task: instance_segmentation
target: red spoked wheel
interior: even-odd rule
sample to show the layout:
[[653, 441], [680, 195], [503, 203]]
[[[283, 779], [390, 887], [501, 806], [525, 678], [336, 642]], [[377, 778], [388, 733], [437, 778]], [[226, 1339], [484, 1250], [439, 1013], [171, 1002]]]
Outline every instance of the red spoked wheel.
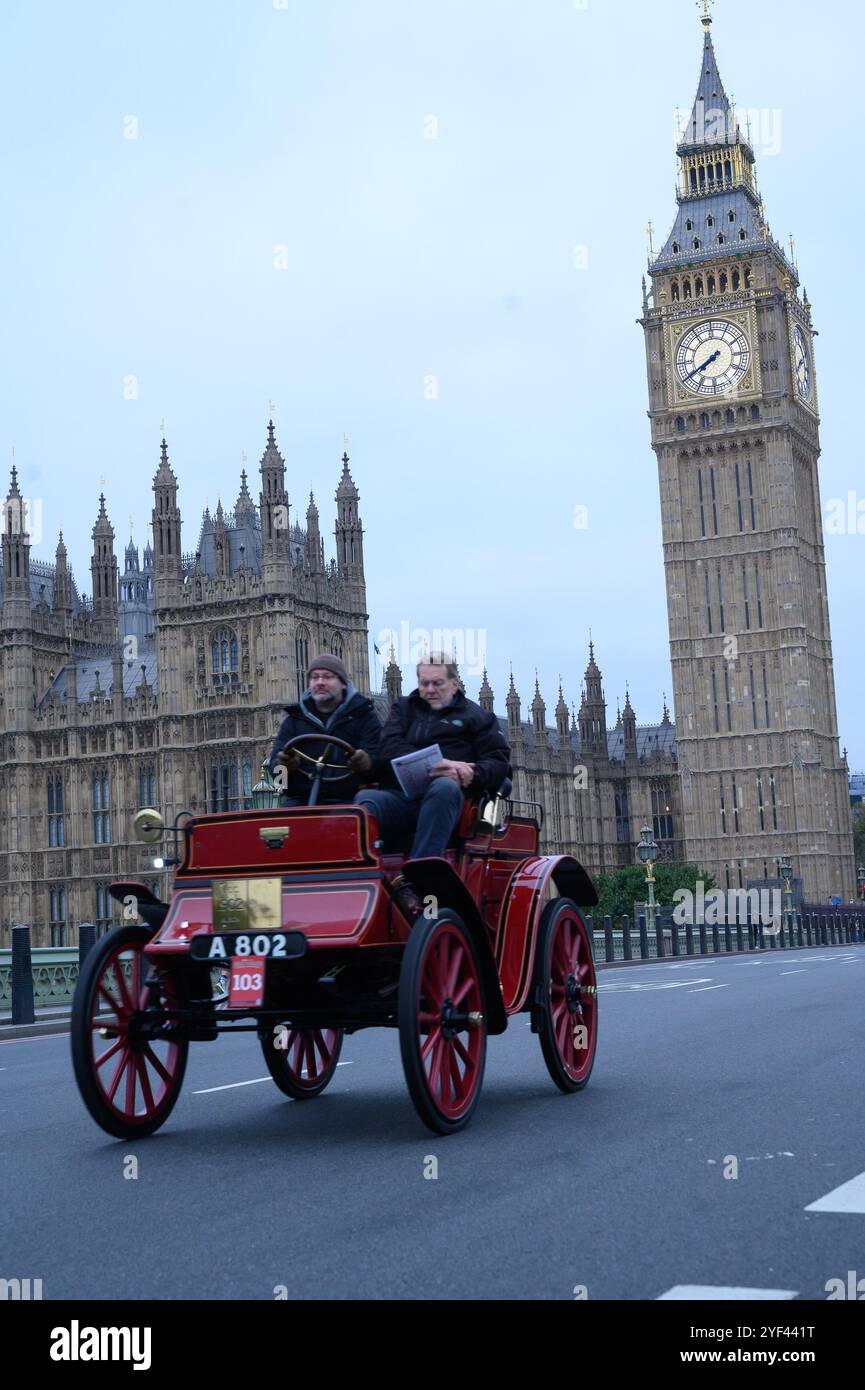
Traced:
[[320, 1095], [335, 1075], [344, 1037], [344, 1029], [299, 1027], [288, 1022], [277, 1025], [272, 1034], [261, 1038], [262, 1050], [267, 1067], [276, 1084], [283, 1093], [296, 1100], [304, 1100]]
[[74, 997], [71, 1021], [71, 1045], [74, 1074], [82, 1097], [94, 1120], [108, 1133], [121, 1139], [150, 1135], [164, 1123], [177, 1100], [185, 1072], [189, 1041], [168, 1015], [179, 1004], [172, 981], [165, 975], [152, 985], [144, 984], [152, 968], [143, 953], [154, 933], [145, 926], [125, 926], [112, 931], [94, 945], [84, 961]]
[[423, 918], [416, 920], [405, 948], [400, 973], [398, 1012], [401, 1054], [408, 1088], [419, 1117], [434, 1133], [453, 1133], [467, 1125], [479, 1099], [486, 1055], [486, 1027], [484, 989], [475, 946], [460, 917], [446, 909], [430, 920]]
[[552, 1079], [564, 1092], [576, 1092], [587, 1084], [593, 1066], [597, 1042], [597, 995], [596, 974], [588, 931], [578, 908], [570, 899], [558, 898], [548, 903], [542, 915], [537, 946], [534, 1003], [532, 1010], [533, 1030], [539, 1033], [543, 1055]]

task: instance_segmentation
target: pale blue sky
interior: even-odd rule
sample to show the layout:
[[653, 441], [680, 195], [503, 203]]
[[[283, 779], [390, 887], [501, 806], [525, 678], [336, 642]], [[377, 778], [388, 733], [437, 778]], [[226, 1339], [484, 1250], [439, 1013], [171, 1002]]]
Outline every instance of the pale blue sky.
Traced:
[[[690, 108], [698, 78], [703, 30], [693, 0], [587, 0], [292, 0], [150, 0], [146, 3], [41, 2], [6, 11], [0, 73], [4, 189], [0, 433], [8, 465], [13, 445], [25, 495], [42, 500], [44, 537], [32, 554], [51, 559], [62, 523], [79, 586], [89, 591], [89, 558], [101, 476], [121, 555], [131, 512], [143, 544], [163, 417], [184, 516], [184, 549], [194, 550], [204, 501], [234, 503], [244, 450], [254, 495], [271, 399], [293, 507], [302, 518], [313, 485], [329, 549], [344, 431], [364, 520], [371, 638], [386, 627], [486, 629], [490, 678], [502, 709], [511, 660], [526, 712], [537, 666], [550, 717], [561, 671], [568, 700], [578, 700], [590, 626], [604, 676], [610, 723], [627, 679], [640, 723], [657, 719], [670, 678], [656, 467], [649, 443], [639, 297], [649, 217], [661, 241], [674, 220], [674, 106]], [[821, 498], [865, 497], [861, 436], [862, 195], [860, 149], [864, 23], [859, 6], [791, 0], [783, 7], [718, 0], [713, 34], [723, 80], [741, 108], [760, 108], [766, 140], [757, 136], [758, 172], [773, 233], [784, 242], [791, 231], [814, 312], [822, 422]], [[861, 611], [865, 534], [826, 537], [840, 729], [854, 769], [865, 769]], [[573, 529], [575, 506], [588, 507], [588, 529]], [[138, 400], [124, 400], [124, 377], [138, 378]], [[438, 400], [424, 399], [426, 377], [438, 377]], [[287, 269], [274, 267], [274, 246], [287, 246]], [[573, 268], [576, 245], [587, 247], [587, 269]], [[126, 117], [138, 119], [138, 140], [124, 139]]]

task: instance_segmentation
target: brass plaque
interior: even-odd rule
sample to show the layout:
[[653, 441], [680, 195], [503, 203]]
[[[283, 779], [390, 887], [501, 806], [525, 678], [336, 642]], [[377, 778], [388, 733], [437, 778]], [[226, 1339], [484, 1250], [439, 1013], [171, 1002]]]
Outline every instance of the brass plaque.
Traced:
[[213, 917], [214, 931], [218, 932], [274, 930], [282, 929], [281, 878], [277, 877], [261, 878], [238, 878], [214, 880], [212, 886]]

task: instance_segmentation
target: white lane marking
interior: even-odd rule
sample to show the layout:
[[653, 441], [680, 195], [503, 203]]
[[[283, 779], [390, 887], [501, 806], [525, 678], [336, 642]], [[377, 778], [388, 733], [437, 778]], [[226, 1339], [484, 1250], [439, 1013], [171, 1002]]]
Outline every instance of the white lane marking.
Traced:
[[805, 1208], [806, 1211], [819, 1211], [849, 1214], [865, 1214], [865, 1172], [860, 1174], [838, 1187]]
[[[255, 1084], [266, 1081], [270, 1081], [273, 1079], [269, 1074], [268, 1076], [210, 1088], [206, 1088], [194, 1091], [193, 1094], [205, 1094]], [[353, 1061], [337, 1062], [337, 1067], [353, 1064]]]
[[666, 983], [660, 982], [650, 982], [618, 983], [598, 986], [599, 991], [610, 992], [630, 992], [681, 988], [685, 988], [694, 983], [701, 983], [705, 980], [712, 977], [703, 977], [696, 981], [692, 979]]
[[729, 987], [729, 984], [721, 984], [715, 985], [702, 986], [701, 988], [689, 990], [688, 992], [707, 992], [707, 990]]
[[656, 1301], [671, 1300], [735, 1301], [758, 1300], [762, 1301], [775, 1300], [793, 1300], [797, 1295], [796, 1291], [773, 1289], [763, 1289], [717, 1286], [683, 1286], [677, 1285], [660, 1295]]
[[801, 969], [790, 971], [783, 971], [779, 973], [782, 976], [790, 975], [798, 973], [807, 973], [805, 969]]

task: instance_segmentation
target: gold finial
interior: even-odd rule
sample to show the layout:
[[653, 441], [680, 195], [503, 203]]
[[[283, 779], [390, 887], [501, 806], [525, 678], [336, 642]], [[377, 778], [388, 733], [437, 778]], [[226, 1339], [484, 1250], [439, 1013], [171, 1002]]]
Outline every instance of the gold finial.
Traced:
[[165, 421], [164, 416], [160, 421], [160, 433], [163, 437], [165, 433]]
[[[701, 21], [707, 33], [712, 22], [710, 10], [710, 4], [714, 4], [714, 0], [702, 0], [703, 10]], [[698, 0], [698, 4], [701, 2]]]
[[247, 457], [246, 452], [242, 450], [241, 453], [241, 461], [245, 463], [247, 461]]
[[268, 402], [268, 408], [269, 416], [272, 416], [276, 410], [276, 406], [270, 399]]
[[350, 442], [350, 439], [348, 434], [344, 434], [344, 447], [347, 447]]
[[646, 230], [649, 242], [649, 251], [650, 255], [653, 255], [653, 226], [650, 220]]
[[131, 513], [129, 516], [129, 523], [130, 533], [134, 528], [134, 519]]
[[792, 232], [789, 237], [791, 263], [796, 267], [795, 242]]

